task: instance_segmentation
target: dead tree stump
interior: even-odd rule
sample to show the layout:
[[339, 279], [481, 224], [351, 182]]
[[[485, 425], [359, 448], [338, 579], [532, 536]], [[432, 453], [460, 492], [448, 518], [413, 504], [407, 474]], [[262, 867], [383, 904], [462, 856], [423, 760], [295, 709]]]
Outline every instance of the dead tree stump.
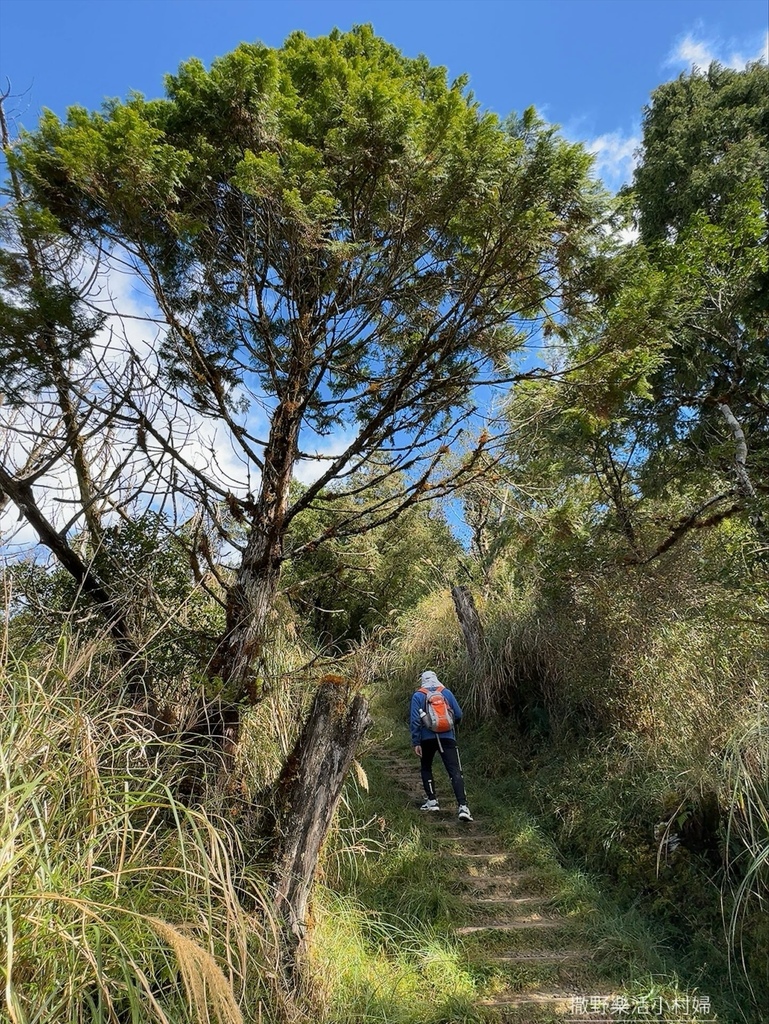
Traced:
[[459, 585], [452, 585], [451, 591], [458, 620], [461, 627], [470, 664], [474, 670], [480, 669], [483, 660], [484, 644], [485, 646], [483, 627], [471, 592], [467, 587]]
[[275, 827], [273, 853], [273, 876], [276, 906], [284, 923], [288, 966], [293, 972], [305, 939], [309, 897], [321, 849], [340, 799], [344, 783], [361, 739], [371, 724], [367, 700], [359, 693], [350, 700], [349, 686], [337, 677], [336, 681], [323, 683], [316, 693], [309, 716], [291, 753], [284, 766], [275, 788]]

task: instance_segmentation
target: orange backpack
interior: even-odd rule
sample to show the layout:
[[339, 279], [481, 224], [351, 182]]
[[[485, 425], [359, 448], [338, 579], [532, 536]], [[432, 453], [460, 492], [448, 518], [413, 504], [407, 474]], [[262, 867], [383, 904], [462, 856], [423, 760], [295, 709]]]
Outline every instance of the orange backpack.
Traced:
[[422, 726], [436, 733], [446, 733], [452, 730], [454, 725], [454, 714], [450, 705], [443, 695], [444, 686], [440, 686], [437, 690], [429, 691], [421, 686], [419, 691], [426, 695], [425, 709], [420, 711]]

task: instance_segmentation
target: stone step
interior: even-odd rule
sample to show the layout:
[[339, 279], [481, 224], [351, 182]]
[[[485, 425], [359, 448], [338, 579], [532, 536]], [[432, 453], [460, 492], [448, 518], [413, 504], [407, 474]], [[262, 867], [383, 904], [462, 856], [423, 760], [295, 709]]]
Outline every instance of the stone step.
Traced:
[[560, 991], [527, 991], [519, 992], [501, 993], [492, 997], [479, 1000], [477, 1005], [492, 1009], [497, 1007], [501, 1009], [542, 1007], [558, 1013], [573, 1014], [575, 1001], [580, 994], [576, 992]]
[[449, 857], [456, 858], [481, 853], [491, 856], [506, 856], [506, 852], [494, 844], [490, 844], [483, 840], [479, 840], [470, 835], [466, 837], [459, 837], [450, 841], [446, 841], [441, 837], [435, 840], [441, 844], [441, 848]]
[[[463, 832], [456, 834], [440, 834], [439, 840], [449, 842], [459, 842], [463, 844], [472, 843], [470, 844], [479, 845], [484, 842], [489, 846], [498, 846], [498, 842], [497, 838], [486, 833], [479, 833], [473, 826], [474, 823], [466, 822], [462, 824]], [[455, 822], [442, 822], [435, 822], [440, 825], [446, 826]], [[431, 820], [428, 816], [427, 821]]]
[[469, 852], [465, 854], [459, 854], [453, 855], [465, 860], [492, 861], [496, 863], [507, 863], [510, 859], [510, 854], [506, 852], [497, 850], [498, 851], [491, 851]]
[[540, 896], [533, 895], [515, 896], [502, 896], [480, 897], [470, 895], [461, 897], [460, 902], [470, 906], [511, 906], [542, 905], [546, 904], [547, 900]]
[[491, 875], [480, 875], [471, 873], [459, 875], [457, 880], [463, 883], [469, 884], [485, 890], [500, 885], [506, 884], [517, 887], [531, 882], [534, 877], [530, 872], [521, 871], [515, 872], [502, 873]]
[[491, 853], [487, 852], [482, 853], [474, 852], [463, 853], [454, 851], [446, 851], [446, 861], [452, 862], [458, 874], [463, 877], [470, 875], [475, 879], [498, 878], [509, 875], [517, 866], [516, 859], [510, 854], [498, 852]]

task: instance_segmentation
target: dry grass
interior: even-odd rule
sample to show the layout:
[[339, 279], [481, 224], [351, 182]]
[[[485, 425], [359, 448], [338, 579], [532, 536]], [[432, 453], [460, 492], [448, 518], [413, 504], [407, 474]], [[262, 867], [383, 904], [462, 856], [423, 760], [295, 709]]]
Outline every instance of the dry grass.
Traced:
[[[21, 666], [5, 665], [0, 673], [0, 697], [4, 710], [0, 724], [0, 892], [5, 1010], [13, 1024], [104, 1022], [241, 1024], [246, 1008], [252, 1015], [276, 995], [255, 981], [276, 976], [265, 893], [241, 876], [242, 855], [234, 828], [206, 808], [186, 806], [175, 794], [179, 757], [173, 742], [160, 742], [132, 712], [114, 706], [102, 696], [84, 697], [82, 685], [73, 685], [67, 658], [73, 653], [62, 647], [41, 675], [33, 676]], [[237, 892], [246, 893], [257, 913], [245, 914]], [[83, 651], [70, 664], [81, 673], [89, 662]]]

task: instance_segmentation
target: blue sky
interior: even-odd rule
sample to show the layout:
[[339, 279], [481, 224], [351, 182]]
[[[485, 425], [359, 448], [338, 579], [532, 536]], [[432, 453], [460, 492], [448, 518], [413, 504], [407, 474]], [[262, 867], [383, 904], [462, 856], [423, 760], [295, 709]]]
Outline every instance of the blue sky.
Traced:
[[244, 40], [279, 46], [289, 32], [298, 28], [314, 36], [365, 21], [410, 56], [424, 52], [432, 62], [446, 65], [452, 75], [468, 72], [472, 88], [482, 105], [503, 114], [534, 104], [545, 118], [561, 125], [570, 137], [588, 142], [599, 155], [599, 170], [609, 185], [616, 186], [628, 175], [643, 106], [654, 86], [696, 63], [704, 66], [712, 57], [733, 65], [758, 56], [766, 49], [767, 0], [400, 0], [9, 0], [0, 0], [0, 82], [9, 79], [16, 98], [8, 109], [25, 127], [33, 127], [43, 106], [62, 114], [70, 103], [96, 108], [105, 96], [124, 96], [132, 88], [152, 97], [162, 93], [162, 77], [192, 55], [207, 63]]

